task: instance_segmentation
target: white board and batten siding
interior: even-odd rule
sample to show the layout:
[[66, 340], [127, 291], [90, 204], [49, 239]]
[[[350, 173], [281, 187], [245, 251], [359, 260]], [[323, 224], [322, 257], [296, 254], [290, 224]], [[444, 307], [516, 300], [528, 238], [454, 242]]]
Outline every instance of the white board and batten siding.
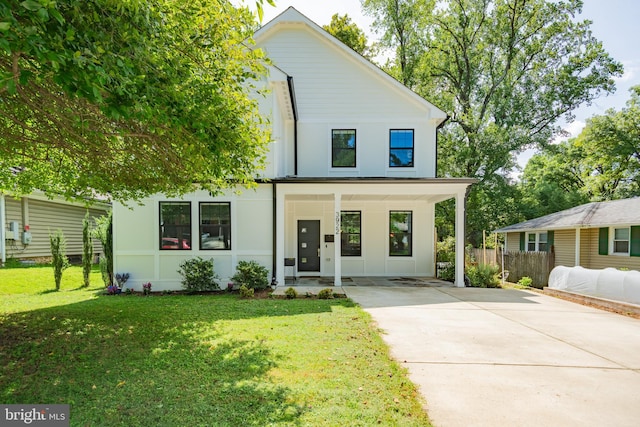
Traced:
[[[277, 66], [293, 78], [298, 115], [298, 147], [299, 153], [298, 176], [328, 176], [333, 177], [344, 176], [435, 177], [435, 129], [438, 120], [433, 118], [434, 111], [407, 92], [399, 91], [390, 80], [376, 72], [362, 72], [367, 67], [350, 53], [342, 51], [323, 37], [311, 31], [298, 31], [299, 25], [292, 24], [290, 28], [283, 28], [258, 43]], [[331, 168], [331, 129], [356, 129], [356, 168]], [[390, 129], [414, 129], [414, 168], [388, 168]]]
[[[254, 260], [271, 270], [273, 249], [272, 188], [271, 184], [262, 184], [255, 190], [243, 190], [241, 195], [237, 195], [230, 191], [214, 198], [207, 192], [201, 191], [190, 193], [181, 198], [174, 199], [159, 195], [142, 200], [140, 205], [129, 207], [114, 202], [114, 272], [119, 273], [130, 273], [130, 278], [126, 285], [140, 291], [144, 282], [151, 282], [153, 291], [172, 290], [181, 289], [181, 277], [178, 272], [180, 264], [184, 261], [198, 256], [207, 259], [213, 259], [215, 272], [219, 278], [218, 282], [223, 289], [235, 271], [237, 262]], [[160, 212], [159, 203], [172, 201], [191, 202], [191, 236], [199, 236], [199, 202], [229, 202], [231, 211], [231, 250], [200, 250], [198, 239], [193, 239], [192, 250], [160, 250]]]

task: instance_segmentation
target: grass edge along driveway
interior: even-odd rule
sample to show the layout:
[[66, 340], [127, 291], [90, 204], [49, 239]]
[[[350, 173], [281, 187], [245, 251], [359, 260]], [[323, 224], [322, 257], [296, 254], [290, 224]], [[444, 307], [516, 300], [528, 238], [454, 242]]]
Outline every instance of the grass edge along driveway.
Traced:
[[20, 293], [6, 293], [4, 270], [0, 268], [0, 297], [3, 301], [0, 314], [0, 403], [65, 403], [71, 405], [71, 425], [192, 426], [265, 426], [269, 425], [340, 426], [422, 426], [430, 425], [420, 396], [402, 368], [390, 358], [388, 349], [368, 314], [347, 299], [326, 300], [306, 299], [289, 300], [267, 299], [242, 300], [236, 295], [104, 296], [97, 275], [90, 289], [79, 289], [77, 284], [64, 285], [61, 292], [42, 292], [35, 286]]

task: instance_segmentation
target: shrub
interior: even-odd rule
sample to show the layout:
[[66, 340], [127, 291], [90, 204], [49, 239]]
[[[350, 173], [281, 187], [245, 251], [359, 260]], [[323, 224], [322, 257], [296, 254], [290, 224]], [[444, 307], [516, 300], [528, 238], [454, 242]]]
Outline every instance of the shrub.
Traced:
[[456, 264], [452, 263], [439, 270], [439, 277], [440, 279], [452, 282], [455, 281], [455, 265]]
[[298, 294], [296, 290], [292, 287], [290, 287], [285, 291], [285, 295], [287, 299], [293, 299], [297, 298]]
[[254, 296], [254, 289], [250, 288], [243, 284], [243, 285], [240, 286], [239, 291], [241, 298], [253, 298]]
[[447, 236], [444, 240], [436, 242], [436, 262], [446, 262], [455, 263], [455, 237], [451, 236]]
[[103, 253], [100, 258], [100, 265], [103, 281], [106, 287], [112, 285], [114, 281], [113, 266], [113, 251], [112, 218], [112, 213], [111, 210], [108, 214], [96, 219], [96, 227], [93, 231], [94, 235], [101, 243], [103, 249]]
[[90, 275], [93, 262], [93, 256], [94, 252], [93, 247], [91, 236], [90, 222], [89, 211], [87, 211], [83, 220], [83, 251], [82, 255], [83, 277], [83, 287], [89, 287], [90, 283]]
[[234, 283], [247, 286], [249, 288], [259, 290], [268, 288], [269, 286], [268, 274], [269, 272], [267, 268], [259, 264], [255, 261], [240, 261], [236, 268], [236, 272], [231, 279]]
[[525, 287], [531, 287], [533, 283], [533, 279], [527, 276], [523, 276], [518, 282], [518, 285]]
[[54, 276], [56, 292], [60, 289], [60, 285], [63, 272], [66, 269], [70, 266], [66, 253], [66, 240], [61, 229], [59, 229], [49, 236], [52, 256], [52, 264], [54, 271]]
[[466, 273], [469, 280], [469, 286], [474, 287], [480, 287], [484, 288], [491, 287], [497, 287], [499, 284], [499, 267], [490, 265], [480, 265], [468, 267]]
[[190, 293], [204, 291], [219, 290], [219, 286], [216, 281], [217, 277], [214, 272], [214, 267], [213, 260], [206, 260], [200, 257], [195, 257], [197, 258], [188, 259], [180, 263], [178, 272], [181, 274], [182, 278], [181, 284], [186, 291]]
[[326, 288], [319, 291], [318, 296], [319, 299], [334, 299], [333, 290], [329, 288]]

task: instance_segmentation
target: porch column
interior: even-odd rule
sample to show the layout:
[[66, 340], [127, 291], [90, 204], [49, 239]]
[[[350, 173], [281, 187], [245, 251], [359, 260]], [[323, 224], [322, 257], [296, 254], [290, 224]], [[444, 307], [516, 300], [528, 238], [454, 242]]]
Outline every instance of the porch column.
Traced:
[[457, 193], [455, 207], [456, 212], [455, 229], [455, 238], [456, 242], [455, 247], [455, 286], [460, 287], [465, 287], [464, 278], [465, 232], [465, 226], [464, 222], [465, 216], [465, 192]]
[[334, 193], [334, 263], [334, 286], [341, 286], [341, 197], [342, 197], [341, 193]]
[[[276, 265], [276, 279], [279, 286], [285, 286], [285, 278], [286, 268], [284, 264], [285, 254], [285, 236], [286, 232], [285, 217], [286, 210], [285, 209], [285, 198], [284, 191], [278, 191], [276, 195], [276, 225], [277, 233], [274, 237], [276, 244], [276, 253], [274, 254]], [[294, 272], [296, 267], [294, 266]]]
[[580, 228], [576, 228], [575, 233], [575, 255], [574, 266], [580, 266], [581, 248], [581, 230]]

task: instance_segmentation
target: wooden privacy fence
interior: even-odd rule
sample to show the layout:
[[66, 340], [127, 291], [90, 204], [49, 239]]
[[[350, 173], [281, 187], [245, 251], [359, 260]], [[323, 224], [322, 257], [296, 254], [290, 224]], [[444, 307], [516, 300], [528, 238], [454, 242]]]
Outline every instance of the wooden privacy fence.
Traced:
[[[552, 247], [552, 252], [532, 252], [508, 251], [504, 253], [504, 270], [509, 272], [507, 280], [514, 283], [518, 282], [521, 278], [526, 276], [532, 279], [534, 287], [541, 288], [548, 285], [548, 278], [551, 271], [555, 265], [555, 254]], [[479, 264], [496, 265], [502, 270], [502, 261], [503, 257], [500, 249], [488, 249], [474, 248], [468, 250], [468, 254], [471, 260]]]

